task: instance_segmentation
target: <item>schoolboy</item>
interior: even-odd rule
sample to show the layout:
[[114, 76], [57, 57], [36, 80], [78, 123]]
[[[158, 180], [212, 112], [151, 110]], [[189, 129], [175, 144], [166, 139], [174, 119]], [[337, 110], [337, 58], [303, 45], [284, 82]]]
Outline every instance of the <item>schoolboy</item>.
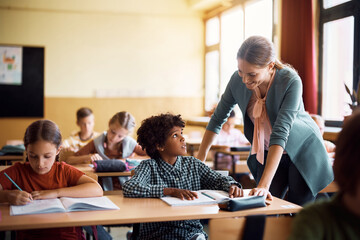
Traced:
[[[143, 161], [140, 164], [135, 170], [134, 176], [123, 185], [124, 197], [148, 197], [159, 198], [167, 195], [184, 199], [191, 200], [197, 198], [197, 194], [193, 191], [204, 189], [212, 189], [228, 191], [230, 197], [238, 197], [243, 195], [241, 185], [229, 176], [225, 177], [208, 167], [199, 160], [191, 156], [184, 156], [186, 153], [186, 146], [182, 131], [185, 124], [179, 115], [174, 115], [169, 114], [162, 114], [145, 119], [137, 132], [138, 138], [138, 142], [151, 158]], [[139, 239], [186, 239], [196, 240], [208, 238], [199, 220], [186, 220], [184, 221], [141, 223], [139, 229]]]

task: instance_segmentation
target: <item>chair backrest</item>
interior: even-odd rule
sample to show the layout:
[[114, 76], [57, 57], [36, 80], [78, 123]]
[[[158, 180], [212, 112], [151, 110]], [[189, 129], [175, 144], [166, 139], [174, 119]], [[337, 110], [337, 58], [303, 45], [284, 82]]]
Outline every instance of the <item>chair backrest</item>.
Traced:
[[[211, 219], [209, 223], [210, 237], [211, 240], [236, 240], [243, 239], [244, 229], [246, 221], [246, 217], [241, 217], [239, 218]], [[263, 239], [266, 240], [276, 239], [279, 240], [286, 240], [289, 236], [291, 232], [292, 217], [279, 216], [281, 217], [267, 217], [266, 219], [264, 232]]]

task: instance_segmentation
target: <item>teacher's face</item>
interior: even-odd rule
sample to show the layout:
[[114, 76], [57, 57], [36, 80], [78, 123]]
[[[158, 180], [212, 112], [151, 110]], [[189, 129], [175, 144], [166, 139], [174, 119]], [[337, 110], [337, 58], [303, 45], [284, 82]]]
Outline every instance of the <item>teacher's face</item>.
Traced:
[[238, 59], [238, 73], [241, 78], [242, 76], [242, 80], [245, 84], [248, 89], [252, 90], [264, 83], [265, 83], [269, 82], [270, 78], [270, 72], [271, 64], [265, 67], [260, 67], [256, 65], [251, 64], [246, 61], [242, 59]]

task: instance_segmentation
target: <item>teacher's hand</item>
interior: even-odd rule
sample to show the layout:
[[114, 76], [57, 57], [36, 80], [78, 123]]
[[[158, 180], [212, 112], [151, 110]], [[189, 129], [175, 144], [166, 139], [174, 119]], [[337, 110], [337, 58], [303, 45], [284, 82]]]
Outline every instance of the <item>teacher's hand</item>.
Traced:
[[273, 198], [271, 194], [268, 189], [259, 187], [258, 188], [254, 188], [250, 191], [249, 196], [262, 196], [266, 195], [266, 198], [270, 200], [273, 200]]

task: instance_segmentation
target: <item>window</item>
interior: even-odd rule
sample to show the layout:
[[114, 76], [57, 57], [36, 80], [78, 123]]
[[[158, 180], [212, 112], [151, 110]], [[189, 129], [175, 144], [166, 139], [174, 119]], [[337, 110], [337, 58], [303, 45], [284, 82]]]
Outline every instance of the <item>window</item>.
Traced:
[[351, 1], [347, 0], [322, 0], [320, 13], [319, 36], [319, 67], [320, 65], [319, 77], [319, 111], [326, 121], [328, 126], [332, 122], [335, 126], [339, 126], [344, 116], [351, 113], [351, 109], [347, 103], [350, 103], [350, 98], [345, 90], [344, 83], [351, 89], [357, 90], [358, 82], [360, 78], [359, 66], [360, 60], [360, 56], [359, 52], [360, 46], [359, 28], [360, 14], [360, 2], [355, 0]]
[[226, 87], [231, 76], [237, 68], [236, 54], [242, 42], [248, 37], [254, 35], [262, 35], [272, 40], [273, 24], [273, 0], [248, 0], [243, 3], [218, 12], [209, 14], [205, 20], [205, 110], [210, 111], [219, 100]]

